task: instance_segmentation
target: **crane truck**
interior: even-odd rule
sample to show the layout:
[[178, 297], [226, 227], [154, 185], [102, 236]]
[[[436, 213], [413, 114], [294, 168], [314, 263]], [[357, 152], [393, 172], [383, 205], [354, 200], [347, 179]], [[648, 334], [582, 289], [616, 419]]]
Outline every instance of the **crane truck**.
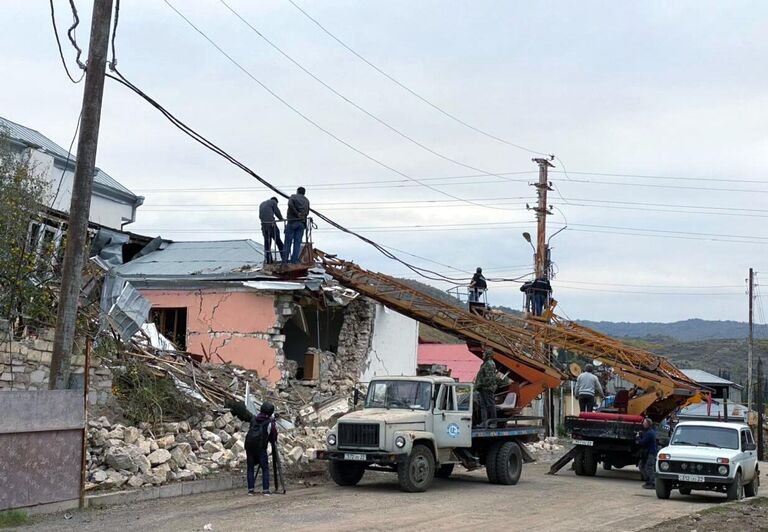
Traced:
[[[529, 424], [540, 419], [521, 416], [522, 409], [547, 390], [559, 387], [563, 380], [573, 377], [550, 356], [550, 346], [601, 361], [634, 385], [633, 390], [622, 394], [612, 410], [596, 414], [583, 413], [566, 418], [566, 428], [578, 444], [556, 463], [550, 472], [554, 473], [572, 460], [577, 474], [594, 476], [598, 462], [607, 468], [624, 466], [636, 462], [634, 437], [645, 415], [658, 422], [680, 406], [702, 400], [699, 387], [665, 358], [627, 345], [591, 329], [554, 315], [554, 299], [542, 316], [519, 317], [491, 310], [478, 301], [466, 309], [432, 297], [390, 276], [366, 270], [353, 263], [316, 250], [313, 255], [327, 273], [338, 282], [404, 315], [465, 340], [470, 351], [480, 357], [484, 349], [492, 349], [496, 367], [512, 379], [503, 394], [502, 417], [479, 427], [466, 410], [446, 411], [444, 407], [449, 388], [455, 385], [443, 380], [410, 380], [410, 388], [426, 381], [430, 391], [416, 408], [412, 400], [405, 401], [408, 421], [389, 404], [377, 402], [369, 387], [365, 410], [343, 416], [329, 437], [328, 450], [319, 455], [329, 460], [331, 474], [338, 483], [348, 485], [357, 483], [366, 469], [383, 468], [399, 472], [401, 486], [408, 491], [421, 491], [428, 486], [435, 474], [444, 474], [459, 462], [470, 468], [485, 465], [490, 482], [517, 483], [516, 463], [527, 460], [522, 444], [541, 432], [541, 427]], [[458, 412], [463, 416], [465, 441], [446, 441], [439, 433], [457, 430], [452, 423], [442, 426], [449, 414]], [[511, 460], [499, 466], [498, 454], [500, 449], [518, 448]], [[358, 436], [346, 431], [370, 431], [369, 438], [378, 437], [361, 444]], [[384, 377], [382, 383], [373, 381], [375, 391], [388, 380]], [[417, 482], [409, 474], [419, 473], [421, 481]], [[409, 431], [403, 422], [419, 428]], [[422, 458], [414, 460], [414, 448]], [[370, 425], [364, 430], [356, 425]]]

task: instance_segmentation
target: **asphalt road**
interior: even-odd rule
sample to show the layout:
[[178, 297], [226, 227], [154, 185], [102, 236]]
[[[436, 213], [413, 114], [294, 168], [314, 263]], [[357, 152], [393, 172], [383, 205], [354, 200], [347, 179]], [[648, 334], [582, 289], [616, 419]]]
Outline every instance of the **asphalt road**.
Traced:
[[507, 530], [620, 531], [637, 530], [704, 509], [724, 501], [724, 495], [704, 494], [684, 497], [675, 492], [669, 501], [658, 500], [653, 491], [642, 489], [639, 474], [635, 468], [607, 472], [600, 470], [595, 478], [576, 477], [572, 471], [563, 471], [556, 476], [545, 475], [549, 464], [534, 464], [526, 466], [517, 486], [500, 486], [488, 484], [483, 470], [470, 473], [460, 469], [450, 480], [436, 480], [429, 492], [409, 494], [399, 491], [394, 474], [369, 473], [356, 488], [341, 488], [332, 483], [292, 489], [285, 495], [247, 497], [244, 490], [151, 501], [101, 510], [77, 512], [68, 521], [60, 513], [44, 519], [23, 530], [70, 530], [79, 532], [109, 530], [201, 530], [210, 523], [213, 531], [258, 530], [309, 530], [318, 531], [429, 529], [474, 530], [502, 527]]

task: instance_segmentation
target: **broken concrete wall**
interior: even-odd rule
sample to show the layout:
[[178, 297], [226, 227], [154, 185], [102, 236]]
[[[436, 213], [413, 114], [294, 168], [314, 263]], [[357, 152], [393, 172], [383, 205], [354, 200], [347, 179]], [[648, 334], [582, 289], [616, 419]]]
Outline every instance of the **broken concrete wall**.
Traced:
[[[211, 362], [231, 362], [248, 369], [255, 370], [261, 378], [273, 385], [282, 379], [282, 343], [285, 339], [280, 330], [284, 319], [280, 307], [275, 304], [275, 296], [268, 293], [229, 289], [167, 290], [143, 289], [142, 293], [151, 303], [153, 308], [187, 308], [187, 326], [186, 339], [187, 351], [205, 357], [209, 357]], [[285, 311], [289, 315], [293, 312], [288, 306]]]
[[357, 380], [365, 367], [370, 350], [373, 336], [376, 311], [376, 305], [372, 300], [362, 297], [358, 297], [347, 305], [344, 314], [344, 319], [339, 336], [339, 343], [336, 361], [352, 379]]
[[402, 375], [409, 376], [416, 375], [418, 344], [418, 322], [376, 303], [373, 330], [368, 357], [361, 371], [360, 380], [368, 383], [374, 376], [389, 375]]

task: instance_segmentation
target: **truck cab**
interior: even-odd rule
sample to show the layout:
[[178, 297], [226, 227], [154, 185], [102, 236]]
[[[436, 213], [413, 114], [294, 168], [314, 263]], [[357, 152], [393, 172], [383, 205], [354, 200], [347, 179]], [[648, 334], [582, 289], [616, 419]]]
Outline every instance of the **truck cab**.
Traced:
[[492, 482], [512, 484], [519, 478], [523, 460], [531, 458], [517, 442], [537, 439], [540, 428], [536, 426], [518, 426], [516, 420], [505, 421], [492, 430], [473, 426], [473, 384], [457, 382], [446, 376], [378, 377], [370, 382], [362, 409], [342, 416], [327, 436], [327, 450], [318, 452], [317, 458], [328, 460], [330, 476], [339, 486], [354, 486], [361, 480], [366, 470], [396, 471], [401, 489], [410, 492], [426, 491], [435, 476], [445, 478], [450, 476], [456, 464], [460, 463], [472, 470], [493, 461], [488, 474]]
[[690, 494], [692, 490], [700, 490], [724, 492], [729, 500], [739, 500], [745, 496], [752, 497], [757, 495], [759, 484], [759, 468], [755, 443], [750, 427], [740, 423], [693, 421], [679, 423], [675, 429], [668, 446], [661, 449], [657, 455], [656, 472], [656, 493], [659, 498], [668, 499], [672, 490], [677, 488], [683, 496]]

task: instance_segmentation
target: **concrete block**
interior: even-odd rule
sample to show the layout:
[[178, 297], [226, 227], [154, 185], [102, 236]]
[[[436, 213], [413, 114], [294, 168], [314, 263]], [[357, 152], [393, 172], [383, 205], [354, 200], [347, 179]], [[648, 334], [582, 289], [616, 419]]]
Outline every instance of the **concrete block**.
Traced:
[[159, 492], [159, 498], [167, 498], [181, 496], [183, 493], [182, 487], [183, 483], [179, 482], [166, 485], [160, 487]]

